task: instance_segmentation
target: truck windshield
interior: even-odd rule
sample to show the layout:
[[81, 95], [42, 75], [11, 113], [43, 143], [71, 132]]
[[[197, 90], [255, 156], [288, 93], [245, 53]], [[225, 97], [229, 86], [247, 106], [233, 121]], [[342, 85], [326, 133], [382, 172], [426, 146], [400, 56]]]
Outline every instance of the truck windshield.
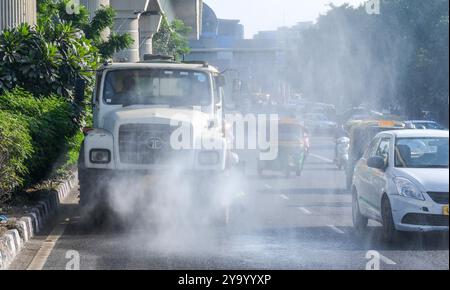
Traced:
[[166, 69], [134, 69], [132, 70], [119, 70], [108, 72], [106, 78], [103, 98], [105, 103], [111, 105], [157, 105], [180, 106], [207, 106], [211, 104], [212, 100], [212, 93], [209, 75], [201, 71]]

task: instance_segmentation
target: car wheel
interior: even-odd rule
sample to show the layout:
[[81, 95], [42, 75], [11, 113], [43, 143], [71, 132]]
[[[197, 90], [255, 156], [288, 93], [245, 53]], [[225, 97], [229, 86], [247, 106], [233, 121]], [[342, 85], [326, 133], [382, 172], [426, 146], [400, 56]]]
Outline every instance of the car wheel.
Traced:
[[389, 242], [395, 242], [398, 238], [400, 233], [396, 230], [394, 222], [392, 212], [392, 208], [389, 199], [385, 196], [382, 201], [382, 236], [384, 241]]
[[368, 223], [368, 218], [363, 216], [360, 211], [358, 196], [356, 191], [355, 189], [352, 195], [352, 216], [354, 228], [359, 232], [360, 232], [364, 231], [367, 227]]

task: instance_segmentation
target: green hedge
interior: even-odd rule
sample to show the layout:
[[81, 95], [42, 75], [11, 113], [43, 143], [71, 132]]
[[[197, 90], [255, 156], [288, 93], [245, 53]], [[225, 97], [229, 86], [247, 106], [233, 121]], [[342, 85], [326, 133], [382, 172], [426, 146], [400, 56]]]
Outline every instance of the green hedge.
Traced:
[[[14, 152], [4, 156], [11, 156], [3, 161], [4, 172], [10, 172], [10, 179], [1, 176], [1, 183], [6, 185], [5, 189], [0, 189], [0, 195], [10, 194], [11, 189], [28, 185], [46, 177], [51, 170], [53, 165], [61, 156], [68, 143], [77, 132], [78, 126], [76, 121], [77, 117], [75, 110], [69, 102], [60, 97], [52, 96], [41, 98], [36, 98], [31, 94], [21, 89], [16, 89], [0, 96], [0, 112], [2, 112], [2, 121], [1, 129], [5, 137], [0, 138], [0, 153], [9, 151]], [[14, 135], [14, 140], [7, 136]], [[16, 134], [16, 130], [20, 131], [20, 134]], [[6, 127], [6, 123], [12, 124]], [[26, 145], [27, 141], [31, 146]]]
[[28, 172], [25, 162], [32, 156], [33, 152], [32, 142], [26, 121], [22, 118], [13, 115], [7, 112], [0, 110], [0, 203], [10, 198], [10, 196], [14, 189], [22, 185], [24, 181], [24, 177]]

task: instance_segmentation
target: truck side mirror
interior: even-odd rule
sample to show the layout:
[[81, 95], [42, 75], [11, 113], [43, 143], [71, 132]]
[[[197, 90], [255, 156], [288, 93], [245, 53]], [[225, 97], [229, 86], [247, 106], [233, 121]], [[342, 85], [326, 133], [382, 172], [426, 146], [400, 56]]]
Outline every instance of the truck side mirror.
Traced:
[[75, 102], [79, 104], [83, 102], [85, 98], [86, 82], [85, 80], [81, 78], [77, 78], [75, 82], [74, 92], [74, 96]]
[[225, 87], [226, 85], [226, 79], [224, 75], [220, 75], [216, 77], [216, 83], [218, 87]]

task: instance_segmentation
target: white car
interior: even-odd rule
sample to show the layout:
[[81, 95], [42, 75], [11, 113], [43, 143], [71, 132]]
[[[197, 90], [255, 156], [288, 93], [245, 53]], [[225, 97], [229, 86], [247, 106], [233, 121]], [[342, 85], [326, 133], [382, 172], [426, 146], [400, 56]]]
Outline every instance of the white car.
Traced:
[[396, 238], [399, 231], [414, 231], [418, 232], [441, 231], [449, 231], [449, 132], [438, 130], [399, 130], [379, 133], [372, 141], [362, 158], [358, 162], [355, 168], [352, 187], [353, 221], [355, 228], [362, 230], [367, 226], [369, 218], [382, 223], [383, 227], [383, 236], [389, 242]]

